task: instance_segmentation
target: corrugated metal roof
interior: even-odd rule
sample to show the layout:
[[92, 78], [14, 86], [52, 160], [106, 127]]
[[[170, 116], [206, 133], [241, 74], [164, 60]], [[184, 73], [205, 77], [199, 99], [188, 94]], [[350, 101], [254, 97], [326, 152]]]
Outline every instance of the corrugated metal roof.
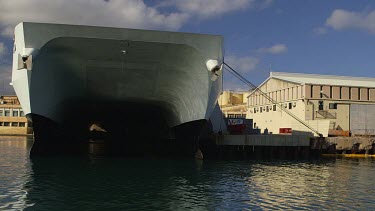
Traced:
[[340, 76], [330, 75], [307, 74], [297, 73], [275, 72], [270, 72], [270, 78], [273, 78], [296, 83], [305, 84], [317, 84], [324, 85], [343, 86], [366, 87], [375, 87], [375, 78], [361, 77]]

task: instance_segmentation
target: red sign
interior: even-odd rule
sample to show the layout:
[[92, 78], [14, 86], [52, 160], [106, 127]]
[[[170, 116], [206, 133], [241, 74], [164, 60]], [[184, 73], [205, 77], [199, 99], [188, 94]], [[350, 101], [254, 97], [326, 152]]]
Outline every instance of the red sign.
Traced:
[[279, 134], [291, 134], [292, 132], [292, 128], [279, 128]]

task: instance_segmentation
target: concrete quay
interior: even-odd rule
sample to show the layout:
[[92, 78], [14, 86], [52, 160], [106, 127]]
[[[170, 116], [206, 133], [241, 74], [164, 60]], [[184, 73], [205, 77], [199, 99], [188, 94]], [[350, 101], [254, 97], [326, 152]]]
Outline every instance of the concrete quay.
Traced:
[[359, 136], [351, 137], [328, 137], [324, 138], [312, 137], [305, 135], [214, 135], [213, 140], [216, 146], [216, 155], [220, 158], [256, 159], [303, 159], [318, 158], [322, 156], [327, 157], [338, 156], [350, 158], [370, 158], [375, 157], [375, 138], [371, 137], [363, 137]]
[[310, 137], [302, 135], [292, 135], [294, 136], [288, 135], [219, 135], [215, 137], [215, 141], [216, 145], [229, 146], [269, 146], [290, 147], [294, 147], [301, 146], [306, 147], [310, 146]]
[[312, 157], [319, 157], [319, 150], [311, 149], [311, 141], [309, 136], [301, 135], [296, 136], [286, 135], [217, 135], [214, 137], [217, 151], [217, 157], [225, 159], [308, 159]]
[[352, 137], [326, 137], [323, 142], [313, 138], [311, 144], [313, 149], [322, 149], [323, 153], [330, 154], [367, 154], [367, 155], [371, 154], [375, 154], [375, 137], [369, 136], [356, 136]]

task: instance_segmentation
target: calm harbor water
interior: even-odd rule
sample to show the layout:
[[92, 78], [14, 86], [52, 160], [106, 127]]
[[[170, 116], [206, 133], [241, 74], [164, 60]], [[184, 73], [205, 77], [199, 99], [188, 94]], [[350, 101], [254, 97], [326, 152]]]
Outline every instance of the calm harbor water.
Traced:
[[186, 159], [129, 158], [98, 156], [84, 156], [76, 157], [68, 156], [37, 158], [29, 159], [29, 152], [33, 142], [22, 137], [0, 137], [0, 210], [157, 210], [182, 210], [186, 209], [203, 210], [260, 210], [279, 209], [286, 210], [297, 209], [370, 210], [375, 210], [375, 160], [367, 159], [334, 159], [315, 161], [218, 161], [210, 160], [198, 161]]

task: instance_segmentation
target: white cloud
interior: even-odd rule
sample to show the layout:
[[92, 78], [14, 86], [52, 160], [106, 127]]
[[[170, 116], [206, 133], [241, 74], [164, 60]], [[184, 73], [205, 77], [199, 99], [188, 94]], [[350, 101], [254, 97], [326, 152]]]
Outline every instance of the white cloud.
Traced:
[[284, 44], [277, 44], [275, 45], [274, 45], [268, 48], [262, 48], [258, 49], [258, 52], [262, 53], [279, 54], [283, 53], [288, 51], [288, 49], [286, 45]]
[[7, 49], [4, 43], [2, 42], [0, 42], [0, 59], [6, 54], [7, 50]]
[[264, 9], [270, 7], [274, 2], [274, 0], [264, 0], [264, 2], [263, 0], [259, 6], [260, 9]]
[[[12, 37], [14, 34], [14, 26], [6, 26], [5, 28], [0, 31], [0, 34], [7, 37]], [[1, 21], [0, 19], [0, 23], [1, 25]]]
[[249, 8], [262, 9], [269, 7], [273, 4], [274, 0], [214, 0], [164, 0], [159, 2], [156, 6], [158, 8], [168, 7], [172, 7], [179, 11], [189, 15], [194, 18], [203, 19], [210, 18], [218, 16], [235, 11], [240, 10], [244, 10]]
[[273, 3], [271, 0], [190, 0], [166, 0], [153, 6], [146, 5], [145, 0], [76, 0], [69, 2], [65, 0], [55, 0], [51, 1], [41, 0], [0, 0], [0, 34], [9, 37], [13, 35], [13, 30], [16, 24], [20, 22], [41, 22], [58, 23], [86, 25], [107, 26], [126, 28], [158, 29], [177, 30], [194, 17], [202, 19], [216, 17], [233, 11], [242, 10], [252, 7], [260, 8], [261, 6], [266, 7]]
[[15, 94], [14, 91], [13, 87], [8, 84], [11, 82], [11, 66], [9, 65], [4, 65], [0, 64], [0, 95], [8, 95]]
[[248, 73], [254, 70], [256, 70], [255, 69], [257, 65], [260, 61], [258, 58], [247, 56], [243, 57], [231, 56], [226, 56], [225, 59], [227, 64], [237, 71], [244, 74], [244, 73]]
[[341, 9], [337, 9], [332, 12], [331, 16], [327, 19], [325, 25], [332, 28], [336, 30], [353, 29], [360, 29], [368, 31], [372, 33], [375, 33], [375, 10], [370, 12], [353, 12]]
[[220, 15], [234, 11], [238, 10], [245, 9], [251, 6], [254, 6], [255, 0], [230, 0], [232, 1], [224, 0], [170, 0], [170, 5], [174, 5], [179, 11], [200, 17], [207, 18]]
[[73, 24], [94, 25], [120, 27], [143, 28], [164, 29], [175, 30], [180, 28], [189, 18], [188, 14], [176, 12], [172, 12], [164, 14], [160, 13], [157, 9], [147, 6], [142, 0], [112, 0], [108, 1], [100, 0], [80, 0], [69, 2], [62, 0], [47, 1], [43, 0], [24, 0], [10, 1], [0, 0], [0, 25], [2, 29], [1, 34], [6, 35], [10, 35], [14, 26], [20, 22], [24, 21], [35, 22], [47, 22]]

